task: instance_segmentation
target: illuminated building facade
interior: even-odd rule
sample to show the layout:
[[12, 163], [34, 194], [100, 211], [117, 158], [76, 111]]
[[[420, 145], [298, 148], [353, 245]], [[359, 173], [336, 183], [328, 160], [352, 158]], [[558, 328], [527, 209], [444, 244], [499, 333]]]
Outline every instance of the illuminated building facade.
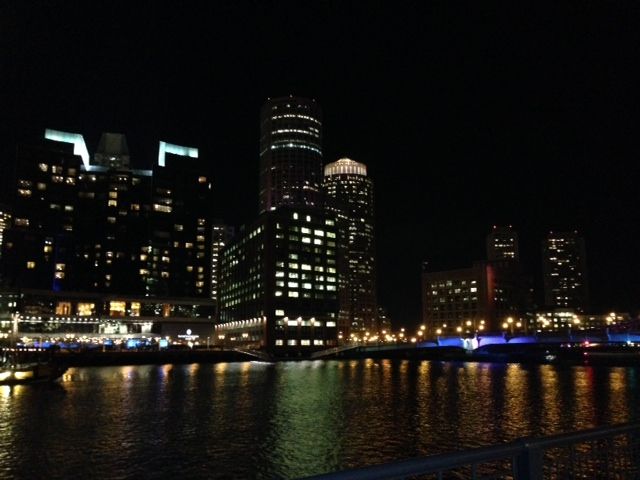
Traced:
[[470, 268], [433, 272], [424, 267], [422, 275], [422, 288], [423, 322], [431, 335], [482, 332], [480, 331], [525, 330], [528, 324], [528, 313], [531, 308], [531, 293], [530, 282], [517, 270], [513, 268], [509, 259], [497, 262], [475, 262]]
[[171, 154], [166, 157], [164, 166], [157, 165], [153, 171], [152, 205], [149, 223], [150, 227], [149, 238], [146, 254], [146, 288], [149, 293], [163, 295], [201, 297], [210, 295], [211, 241], [211, 229], [210, 210], [212, 206], [211, 181], [202, 171], [202, 167], [196, 157]]
[[297, 209], [281, 208], [276, 211], [263, 213], [254, 224], [238, 233], [234, 239], [222, 252], [220, 295], [220, 319], [215, 328], [216, 343], [230, 347], [260, 349], [279, 357], [308, 355], [313, 351], [333, 347], [337, 342], [337, 318], [338, 314], [337, 233], [334, 219], [315, 209]]
[[340, 241], [338, 262], [339, 268], [339, 297], [340, 303], [339, 330], [345, 340], [350, 338], [351, 333], [358, 335], [367, 331], [373, 334], [378, 331], [377, 315], [375, 253], [373, 183], [367, 175], [366, 165], [344, 158], [326, 165], [324, 169], [324, 177], [325, 209], [336, 217]]
[[0, 205], [0, 260], [2, 257], [2, 248], [4, 237], [4, 231], [10, 227], [11, 223], [12, 216], [10, 210], [7, 206]]
[[220, 276], [221, 251], [230, 240], [234, 237], [235, 229], [222, 223], [219, 221], [214, 221], [212, 225], [211, 246], [211, 279], [210, 283], [211, 287], [211, 299], [217, 302], [218, 300]]
[[259, 213], [274, 210], [281, 206], [321, 207], [322, 203], [321, 195], [322, 177], [322, 116], [320, 106], [313, 100], [292, 96], [268, 100], [262, 107], [260, 115], [260, 163], [259, 186]]
[[168, 297], [155, 297], [79, 292], [53, 292], [49, 290], [16, 290], [6, 289], [0, 291], [0, 332], [9, 330], [11, 319], [9, 315], [3, 315], [3, 311], [18, 314], [18, 334], [22, 337], [63, 340], [67, 337], [115, 338], [137, 336], [163, 336], [177, 337], [188, 329], [205, 341], [208, 336], [211, 340], [214, 309], [213, 302], [208, 298]]
[[608, 330], [612, 332], [619, 328], [629, 324], [631, 319], [628, 313], [620, 313], [612, 312], [604, 314], [585, 314], [571, 308], [557, 308], [540, 309], [530, 321], [531, 325], [530, 331], [541, 332], [569, 333], [590, 330]]
[[518, 236], [511, 226], [503, 227], [497, 226], [493, 226], [491, 232], [487, 235], [486, 242], [487, 259], [491, 261], [510, 260], [515, 262], [519, 262], [519, 251]]
[[579, 312], [584, 312], [588, 307], [586, 255], [584, 239], [575, 232], [550, 232], [542, 243], [544, 296], [545, 306], [550, 307], [574, 308]]
[[3, 282], [10, 285], [54, 290], [60, 288], [71, 268], [74, 258], [74, 237], [78, 224], [77, 219], [78, 185], [83, 166], [83, 159], [73, 152], [72, 144], [46, 140], [42, 145], [30, 146], [18, 145], [12, 192], [14, 197], [12, 201], [13, 217], [12, 226], [6, 230], [4, 235], [1, 268]]
[[194, 156], [183, 157], [165, 151], [164, 166], [157, 165], [151, 170], [131, 169], [126, 140], [121, 134], [103, 134], [93, 163], [85, 163], [86, 146], [80, 135], [47, 129], [44, 144], [18, 147], [16, 170], [13, 227], [8, 230], [3, 250], [6, 255], [1, 264], [3, 282], [10, 287], [49, 290], [56, 292], [80, 291], [175, 296], [201, 297], [209, 295], [210, 231], [211, 184]]

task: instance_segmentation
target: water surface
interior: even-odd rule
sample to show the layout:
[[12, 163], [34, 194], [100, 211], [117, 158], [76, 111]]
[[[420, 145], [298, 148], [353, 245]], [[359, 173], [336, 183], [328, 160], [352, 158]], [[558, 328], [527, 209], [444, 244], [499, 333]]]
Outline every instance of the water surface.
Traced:
[[550, 434], [638, 419], [638, 369], [600, 367], [524, 366], [513, 364], [452, 363], [421, 361], [359, 360], [355, 361], [312, 361], [269, 364], [256, 362], [211, 364], [80, 368], [70, 369], [58, 384], [0, 387], [0, 478], [56, 478], [87, 477], [110, 478], [294, 478], [340, 469], [508, 441], [522, 436]]

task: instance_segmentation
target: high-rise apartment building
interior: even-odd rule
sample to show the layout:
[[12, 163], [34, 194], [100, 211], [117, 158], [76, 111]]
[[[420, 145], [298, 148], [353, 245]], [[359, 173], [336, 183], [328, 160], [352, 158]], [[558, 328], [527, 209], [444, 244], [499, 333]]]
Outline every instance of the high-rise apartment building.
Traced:
[[195, 155], [180, 156], [180, 152], [169, 152], [162, 164], [150, 170], [137, 170], [129, 167], [129, 154], [125, 137], [121, 134], [106, 134], [102, 136], [98, 150], [92, 163], [81, 135], [47, 130], [43, 144], [19, 147], [17, 153], [13, 226], [7, 232], [1, 269], [4, 283], [12, 287], [62, 291], [75, 291], [157, 296], [196, 297], [209, 296], [211, 184]]
[[337, 222], [339, 243], [338, 247], [339, 297], [340, 302], [339, 329], [344, 338], [348, 339], [351, 333], [358, 334], [365, 331], [378, 332], [377, 316], [374, 223], [373, 183], [367, 175], [366, 165], [344, 158], [324, 166], [324, 176], [325, 209], [336, 217]]
[[500, 226], [494, 226], [486, 238], [486, 243], [487, 261], [511, 260], [516, 262], [519, 261], [519, 253], [518, 236], [511, 226], [504, 227]]
[[321, 191], [322, 179], [322, 116], [320, 106], [313, 100], [291, 96], [268, 100], [262, 107], [260, 115], [260, 164], [259, 187], [259, 212], [274, 210], [281, 206], [318, 207], [322, 205]]
[[545, 307], [566, 307], [575, 309], [579, 312], [584, 312], [588, 307], [588, 300], [586, 254], [584, 239], [575, 232], [550, 232], [542, 243], [543, 277]]

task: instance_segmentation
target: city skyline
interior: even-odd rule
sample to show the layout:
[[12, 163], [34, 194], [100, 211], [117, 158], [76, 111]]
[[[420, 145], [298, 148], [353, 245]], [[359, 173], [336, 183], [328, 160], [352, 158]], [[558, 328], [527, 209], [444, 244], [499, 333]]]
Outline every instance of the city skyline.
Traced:
[[[612, 29], [603, 18], [627, 25], [625, 9], [569, 9], [532, 15], [531, 22], [540, 28], [520, 32], [516, 22], [504, 24], [507, 14], [478, 9], [467, 17], [452, 11], [396, 10], [385, 29], [380, 6], [364, 11], [343, 7], [334, 12], [319, 6], [307, 10], [293, 7], [288, 17], [284, 6], [210, 8], [200, 18], [178, 11], [176, 22], [160, 9], [151, 13], [134, 10], [121, 28], [104, 21], [94, 35], [96, 9], [73, 11], [60, 6], [9, 6], [2, 19], [6, 76], [1, 87], [9, 108], [3, 110], [2, 169], [14, 159], [15, 144], [41, 135], [43, 127], [85, 134], [89, 149], [94, 150], [102, 130], [127, 134], [132, 164], [152, 163], [158, 139], [200, 148], [201, 156], [210, 162], [216, 215], [232, 226], [250, 222], [258, 210], [258, 110], [267, 98], [291, 94], [315, 98], [324, 110], [324, 165], [345, 156], [366, 164], [375, 183], [379, 300], [396, 324], [417, 323], [420, 310], [420, 266], [425, 259], [436, 268], [453, 268], [483, 258], [483, 239], [493, 225], [512, 225], [520, 238], [520, 259], [541, 287], [539, 243], [550, 230], [578, 230], [586, 240], [591, 302], [594, 308], [637, 309], [640, 285], [636, 277], [640, 255], [634, 246], [640, 220], [633, 189], [638, 175], [622, 163], [638, 156], [632, 135], [637, 101], [627, 67], [635, 37], [624, 29]], [[561, 14], [572, 14], [577, 33], [566, 30]], [[186, 35], [180, 41], [167, 34], [171, 25]], [[120, 76], [108, 75], [116, 63], [127, 73]], [[192, 69], [176, 69], [174, 58], [181, 58]], [[522, 23], [532, 12], [510, 11]], [[472, 14], [484, 16], [484, 26], [474, 25]], [[449, 44], [451, 30], [466, 34]], [[40, 55], [46, 45], [58, 55]], [[76, 33], [55, 27], [74, 24]], [[440, 18], [451, 20], [447, 29], [437, 22]]]

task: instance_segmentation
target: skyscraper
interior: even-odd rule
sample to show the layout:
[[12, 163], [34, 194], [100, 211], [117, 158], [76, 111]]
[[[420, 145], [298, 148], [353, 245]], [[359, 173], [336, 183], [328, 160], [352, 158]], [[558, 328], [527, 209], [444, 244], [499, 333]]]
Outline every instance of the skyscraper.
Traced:
[[487, 260], [492, 261], [508, 260], [519, 261], [519, 251], [518, 238], [517, 234], [510, 225], [506, 227], [500, 227], [494, 225], [491, 232], [487, 236], [486, 240]]
[[260, 154], [259, 207], [260, 213], [273, 210], [283, 205], [305, 207], [318, 207], [322, 205], [321, 194], [322, 172], [322, 118], [320, 106], [313, 100], [291, 96], [268, 100], [262, 107], [260, 117]]
[[351, 333], [362, 331], [377, 332], [377, 312], [374, 228], [373, 184], [367, 173], [366, 165], [344, 158], [326, 165], [324, 171], [324, 186], [326, 209], [336, 217], [338, 226], [339, 254], [338, 270], [339, 274], [339, 297], [340, 303], [339, 326], [344, 338], [348, 338]]
[[221, 252], [219, 300], [220, 314], [215, 330], [215, 343], [228, 346], [264, 350], [278, 357], [305, 356], [316, 350], [321, 350], [335, 346], [337, 339], [338, 292], [336, 239], [337, 235], [335, 221], [321, 210], [283, 207], [275, 211], [262, 213], [254, 223], [243, 228]]
[[564, 307], [573, 308], [579, 311], [585, 311], [588, 307], [587, 273], [586, 264], [586, 255], [584, 239], [575, 232], [550, 232], [542, 243], [543, 269], [544, 298], [546, 307]]

